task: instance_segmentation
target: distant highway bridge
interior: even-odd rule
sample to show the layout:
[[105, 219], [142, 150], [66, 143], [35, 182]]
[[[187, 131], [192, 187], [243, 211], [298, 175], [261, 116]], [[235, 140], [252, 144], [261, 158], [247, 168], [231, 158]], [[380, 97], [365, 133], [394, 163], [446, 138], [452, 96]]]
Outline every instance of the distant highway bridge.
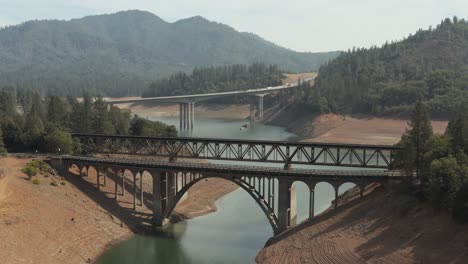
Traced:
[[264, 104], [264, 96], [278, 91], [290, 89], [298, 87], [303, 82], [308, 82], [313, 80], [313, 78], [303, 79], [301, 83], [286, 84], [278, 86], [254, 89], [250, 89], [242, 91], [237, 91], [201, 94], [186, 95], [172, 96], [131, 99], [110, 99], [105, 101], [110, 104], [135, 103], [149, 102], [170, 103], [179, 103], [180, 107], [179, 115], [180, 119], [180, 130], [192, 130], [194, 126], [195, 120], [194, 111], [196, 102], [199, 102], [212, 99], [240, 95], [249, 95], [258, 98], [257, 102], [252, 101], [250, 104], [250, 122], [254, 124], [257, 115], [259, 121], [263, 120]]
[[[315, 186], [321, 182], [326, 182], [333, 186], [335, 193], [335, 209], [338, 205], [338, 190], [343, 183], [354, 183], [359, 189], [362, 197], [366, 185], [373, 183], [386, 183], [390, 181], [398, 181], [405, 177], [401, 171], [392, 171], [393, 153], [399, 148], [391, 146], [340, 144], [306, 143], [271, 141], [181, 138], [159, 138], [74, 134], [74, 138], [79, 138], [83, 148], [88, 154], [105, 154], [109, 157], [75, 156], [65, 156], [52, 160], [52, 164], [58, 169], [67, 172], [72, 168], [77, 168], [81, 175], [91, 168], [95, 169], [98, 175], [96, 184], [100, 189], [102, 177], [105, 183], [106, 177], [114, 177], [115, 187], [115, 196], [117, 200], [119, 184], [124, 190], [125, 186], [124, 172], [130, 172], [133, 176], [133, 207], [137, 210], [137, 198], [143, 205], [142, 179], [144, 174], [152, 176], [153, 202], [153, 224], [160, 227], [170, 217], [176, 205], [188, 190], [199, 181], [210, 178], [222, 178], [237, 184], [253, 198], [264, 212], [270, 223], [275, 235], [281, 233], [294, 223], [291, 221], [295, 214], [295, 192], [293, 188], [293, 182], [303, 182], [308, 186], [310, 194], [309, 205], [309, 218], [314, 217]], [[177, 158], [223, 160], [234, 160], [246, 162], [283, 163], [285, 168], [246, 165], [225, 165], [205, 163], [182, 162]], [[328, 170], [313, 168], [292, 168], [291, 164], [336, 166], [347, 167], [361, 167], [352, 169]], [[148, 157], [161, 157], [158, 161]], [[120, 154], [111, 157], [110, 154]]]

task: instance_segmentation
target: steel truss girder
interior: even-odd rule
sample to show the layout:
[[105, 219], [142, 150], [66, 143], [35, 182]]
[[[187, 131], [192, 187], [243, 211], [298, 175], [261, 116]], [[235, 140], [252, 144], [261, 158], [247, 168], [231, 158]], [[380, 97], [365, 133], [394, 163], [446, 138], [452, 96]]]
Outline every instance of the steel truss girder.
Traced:
[[180, 158], [186, 158], [258, 162], [281, 163], [286, 165], [295, 164], [377, 168], [390, 168], [393, 161], [393, 154], [397, 147], [389, 146], [338, 144], [300, 143], [293, 142], [289, 143], [270, 141], [238, 141], [213, 139], [181, 138], [158, 138], [140, 137], [73, 134], [73, 137], [80, 139], [84, 153], [119, 154], [152, 156], [167, 157], [173, 160]]

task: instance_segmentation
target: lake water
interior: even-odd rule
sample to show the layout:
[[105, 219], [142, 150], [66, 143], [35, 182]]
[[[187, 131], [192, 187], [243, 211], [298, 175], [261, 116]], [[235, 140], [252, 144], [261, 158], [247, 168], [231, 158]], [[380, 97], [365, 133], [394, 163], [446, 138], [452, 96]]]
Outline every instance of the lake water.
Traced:
[[[218, 212], [174, 224], [170, 224], [164, 227], [164, 234], [152, 236], [142, 236], [138, 235], [106, 251], [96, 263], [103, 264], [123, 264], [138, 263], [142, 264], [169, 263], [254, 263], [255, 255], [262, 249], [266, 242], [273, 234], [270, 224], [263, 212], [249, 194], [240, 188], [217, 201]], [[194, 131], [183, 136], [218, 138], [270, 140], [295, 140], [296, 136], [288, 132], [284, 128], [259, 124], [240, 131], [240, 127], [247, 122], [243, 120], [197, 119]], [[315, 203], [315, 214], [320, 213], [330, 206], [331, 202], [334, 198], [334, 190], [329, 184], [319, 183], [316, 188]], [[308, 214], [307, 209], [309, 205], [309, 192], [305, 184], [296, 184], [298, 223], [307, 218]], [[149, 118], [178, 126], [179, 118]], [[346, 184], [339, 189], [340, 194], [354, 185]]]

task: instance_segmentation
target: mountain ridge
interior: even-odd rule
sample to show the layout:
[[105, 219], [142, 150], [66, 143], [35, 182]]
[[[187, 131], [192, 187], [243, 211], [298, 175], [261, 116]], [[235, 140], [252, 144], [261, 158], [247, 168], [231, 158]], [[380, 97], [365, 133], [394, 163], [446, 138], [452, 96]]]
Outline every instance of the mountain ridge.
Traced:
[[209, 20], [200, 16], [195, 16], [170, 23], [147, 11], [130, 10], [112, 14], [96, 15], [70, 20], [40, 20], [30, 21], [14, 26], [5, 27], [0, 30], [0, 86], [10, 85], [20, 88], [29, 88], [38, 89], [43, 92], [49, 91], [60, 94], [75, 93], [84, 89], [94, 93], [102, 93], [106, 95], [119, 96], [131, 94], [139, 95], [151, 82], [179, 71], [188, 72], [194, 68], [232, 64], [251, 64], [257, 62], [276, 64], [283, 70], [293, 72], [318, 70], [320, 65], [338, 55], [338, 52], [317, 53], [297, 52], [279, 46], [252, 33], [238, 31], [227, 25]]

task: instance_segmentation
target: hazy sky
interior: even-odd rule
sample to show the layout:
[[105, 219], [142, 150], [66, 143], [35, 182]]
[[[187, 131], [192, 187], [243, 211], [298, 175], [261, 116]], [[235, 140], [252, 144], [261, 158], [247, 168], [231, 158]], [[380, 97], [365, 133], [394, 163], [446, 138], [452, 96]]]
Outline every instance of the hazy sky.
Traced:
[[430, 25], [437, 25], [443, 18], [456, 16], [468, 19], [468, 0], [308, 0], [154, 0], [12, 0], [0, 0], [0, 26], [16, 24], [33, 19], [68, 19], [97, 14], [108, 13], [131, 9], [136, 9], [149, 11], [170, 22], [197, 15], [229, 25], [240, 31], [246, 31], [255, 33], [282, 46], [300, 51], [317, 51], [340, 50], [356, 47], [367, 47], [374, 44], [380, 45], [387, 40], [397, 40], [421, 28], [425, 29]]

